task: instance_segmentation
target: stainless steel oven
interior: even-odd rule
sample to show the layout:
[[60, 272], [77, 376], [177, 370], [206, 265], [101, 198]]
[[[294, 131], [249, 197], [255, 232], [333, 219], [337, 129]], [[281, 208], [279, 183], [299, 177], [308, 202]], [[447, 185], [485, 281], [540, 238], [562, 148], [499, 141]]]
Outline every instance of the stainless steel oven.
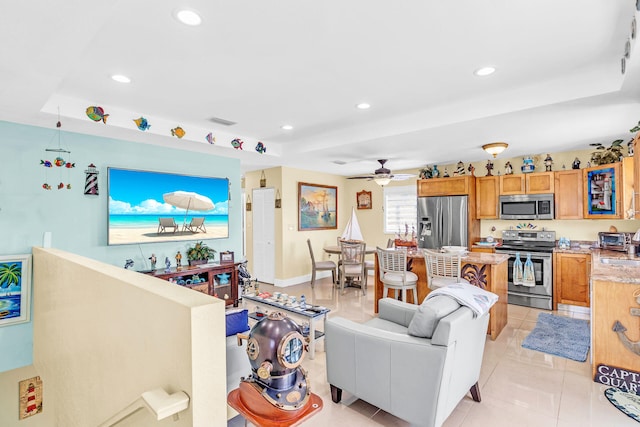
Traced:
[[[553, 249], [555, 245], [555, 232], [551, 231], [523, 230], [505, 230], [502, 234], [502, 246], [495, 249], [497, 253], [505, 253], [509, 255], [508, 266], [508, 303], [530, 307], [551, 310], [553, 299], [553, 280], [552, 261]], [[516, 259], [516, 253], [520, 254], [523, 265], [529, 255], [534, 267], [535, 286], [515, 285], [513, 281], [513, 266]]]

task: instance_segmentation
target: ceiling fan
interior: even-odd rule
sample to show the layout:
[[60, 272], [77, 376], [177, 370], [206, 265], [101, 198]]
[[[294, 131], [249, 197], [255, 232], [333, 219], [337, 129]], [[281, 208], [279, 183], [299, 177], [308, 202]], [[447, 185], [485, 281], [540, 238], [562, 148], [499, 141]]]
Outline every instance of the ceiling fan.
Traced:
[[409, 174], [392, 174], [390, 169], [386, 168], [385, 165], [388, 159], [379, 159], [378, 162], [380, 163], [381, 167], [375, 170], [373, 174], [363, 175], [359, 176], [349, 177], [346, 179], [361, 179], [374, 180], [378, 185], [383, 186], [388, 184], [391, 180], [398, 181], [405, 180], [410, 178], [415, 177], [415, 175]]

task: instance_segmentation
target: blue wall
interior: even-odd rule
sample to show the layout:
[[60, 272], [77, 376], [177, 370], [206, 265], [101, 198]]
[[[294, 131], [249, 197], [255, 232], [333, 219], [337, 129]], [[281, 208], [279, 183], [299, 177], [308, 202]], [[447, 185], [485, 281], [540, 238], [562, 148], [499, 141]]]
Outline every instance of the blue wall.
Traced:
[[[107, 167], [116, 167], [229, 178], [231, 185], [231, 199], [229, 203], [230, 237], [226, 239], [207, 240], [208, 244], [219, 252], [226, 250], [234, 251], [237, 260], [242, 251], [240, 160], [211, 155], [61, 131], [61, 147], [71, 151], [70, 155], [64, 153], [61, 157], [76, 164], [75, 169], [46, 168], [39, 164], [41, 160], [54, 160], [57, 153], [45, 152], [45, 148], [58, 148], [58, 134], [55, 128], [39, 128], [0, 121], [0, 150], [2, 162], [0, 169], [0, 255], [31, 253], [32, 246], [42, 246], [44, 232], [52, 232], [52, 246], [118, 266], [123, 266], [126, 259], [134, 259], [136, 269], [149, 269], [148, 258], [153, 251], [160, 263], [167, 255], [171, 261], [178, 250], [183, 253], [190, 242], [175, 242], [152, 244], [107, 246]], [[20, 325], [0, 327], [0, 372], [32, 364], [33, 336], [33, 323], [29, 322]], [[99, 169], [99, 196], [84, 195], [85, 171], [91, 162]], [[71, 190], [55, 188], [60, 181], [72, 184]], [[52, 186], [52, 190], [44, 190], [41, 185], [46, 181]], [[176, 144], [183, 143], [176, 139]]]

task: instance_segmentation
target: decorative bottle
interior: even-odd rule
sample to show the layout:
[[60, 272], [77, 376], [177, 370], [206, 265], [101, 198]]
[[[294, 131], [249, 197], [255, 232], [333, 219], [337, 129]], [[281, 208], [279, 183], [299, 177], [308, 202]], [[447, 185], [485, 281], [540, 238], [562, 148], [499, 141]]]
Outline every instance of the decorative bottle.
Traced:
[[535, 275], [534, 268], [530, 253], [527, 253], [527, 258], [524, 265], [523, 276], [523, 285], [532, 287], [535, 286]]
[[513, 272], [512, 270], [513, 281], [514, 285], [522, 285], [523, 283], [523, 266], [522, 262], [520, 258], [520, 253], [516, 251], [516, 258], [514, 262], [513, 263]]

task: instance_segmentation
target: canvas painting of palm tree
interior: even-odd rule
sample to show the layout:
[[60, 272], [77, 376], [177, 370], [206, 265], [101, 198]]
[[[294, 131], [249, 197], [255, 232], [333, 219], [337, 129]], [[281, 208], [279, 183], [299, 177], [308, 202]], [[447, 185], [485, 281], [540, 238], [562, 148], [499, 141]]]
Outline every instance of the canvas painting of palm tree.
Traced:
[[30, 301], [31, 279], [31, 254], [22, 255], [0, 256], [0, 326], [5, 326], [30, 321]]

